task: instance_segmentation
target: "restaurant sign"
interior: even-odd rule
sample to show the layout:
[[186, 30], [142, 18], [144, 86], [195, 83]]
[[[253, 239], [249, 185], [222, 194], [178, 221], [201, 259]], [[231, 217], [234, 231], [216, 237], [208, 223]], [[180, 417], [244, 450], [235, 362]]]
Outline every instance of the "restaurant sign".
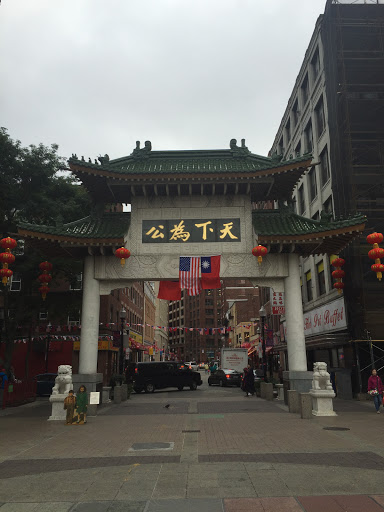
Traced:
[[340, 298], [304, 314], [304, 328], [305, 336], [312, 335], [329, 331], [335, 331], [346, 328], [346, 319], [344, 298], [340, 296]]

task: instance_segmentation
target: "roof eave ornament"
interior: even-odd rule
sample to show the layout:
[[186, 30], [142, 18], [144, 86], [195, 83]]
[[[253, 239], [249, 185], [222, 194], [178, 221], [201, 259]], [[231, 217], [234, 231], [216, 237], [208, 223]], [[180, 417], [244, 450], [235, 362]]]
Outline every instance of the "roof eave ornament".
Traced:
[[152, 149], [152, 145], [150, 141], [145, 141], [144, 146], [144, 148], [140, 149], [140, 141], [136, 141], [136, 147], [131, 154], [132, 157], [140, 159], [143, 158], [148, 158]]
[[230, 148], [232, 155], [232, 156], [237, 157], [242, 156], [246, 156], [250, 154], [249, 148], [245, 146], [245, 139], [241, 139], [241, 147], [237, 146], [237, 140], [235, 139], [231, 139], [230, 142]]

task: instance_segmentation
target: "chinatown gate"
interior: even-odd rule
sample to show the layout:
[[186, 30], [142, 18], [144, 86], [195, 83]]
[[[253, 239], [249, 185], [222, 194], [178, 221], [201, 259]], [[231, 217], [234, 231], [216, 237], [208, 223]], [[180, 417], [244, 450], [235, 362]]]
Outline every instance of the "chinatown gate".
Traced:
[[[68, 224], [50, 226], [23, 224], [19, 226], [19, 235], [37, 245], [47, 254], [64, 252], [84, 261], [79, 372], [73, 381], [84, 383], [93, 391], [102, 378], [97, 369], [100, 295], [109, 294], [113, 289], [128, 287], [135, 281], [179, 280], [179, 256], [200, 256], [221, 255], [220, 278], [250, 279], [254, 286], [269, 287], [285, 293], [288, 365], [291, 390], [306, 391], [310, 388], [312, 372], [307, 371], [299, 265], [299, 257], [317, 254], [337, 254], [364, 229], [365, 217], [359, 214], [342, 220], [333, 220], [329, 214], [322, 214], [320, 220], [309, 219], [293, 213], [292, 191], [302, 175], [314, 164], [309, 154], [283, 161], [277, 156], [270, 158], [250, 153], [243, 139], [240, 147], [233, 138], [227, 150], [153, 151], [149, 140], [141, 150], [139, 141], [130, 156], [112, 160], [106, 155], [93, 162], [73, 155], [69, 160], [70, 170], [78, 177], [93, 199], [94, 209], [90, 216]], [[113, 253], [121, 246], [128, 248], [132, 255], [123, 267]], [[260, 266], [251, 249], [259, 244], [266, 246], [268, 251]], [[131, 212], [106, 212], [106, 206], [131, 203]]]

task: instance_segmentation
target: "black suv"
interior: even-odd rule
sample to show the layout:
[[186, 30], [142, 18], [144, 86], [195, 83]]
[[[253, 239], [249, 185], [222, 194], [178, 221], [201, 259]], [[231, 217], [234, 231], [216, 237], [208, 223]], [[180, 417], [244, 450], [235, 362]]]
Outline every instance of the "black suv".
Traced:
[[196, 390], [198, 385], [199, 386], [203, 383], [200, 375], [197, 371], [193, 371], [188, 368], [184, 368], [182, 364], [165, 360], [164, 362], [159, 362], [137, 363], [129, 368], [129, 372], [131, 375], [135, 392], [139, 393], [144, 390], [147, 394], [153, 392], [157, 389], [161, 389], [169, 387], [176, 387], [181, 391], [184, 387], [188, 387], [192, 390]]

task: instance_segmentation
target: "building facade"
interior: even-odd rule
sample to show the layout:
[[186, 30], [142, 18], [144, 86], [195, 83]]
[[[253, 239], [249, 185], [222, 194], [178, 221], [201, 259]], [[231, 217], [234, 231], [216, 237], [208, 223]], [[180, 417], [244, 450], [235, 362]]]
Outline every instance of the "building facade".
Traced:
[[[339, 2], [328, 0], [324, 15], [319, 17], [272, 147], [271, 152], [289, 158], [312, 152], [314, 164], [298, 182], [293, 194], [297, 214], [316, 220], [345, 216], [358, 211], [366, 215], [368, 219], [365, 235], [358, 238], [339, 255], [347, 261], [344, 268], [346, 273], [344, 293], [341, 297], [333, 287], [331, 262], [337, 255], [319, 255], [301, 259], [301, 280], [304, 320], [309, 366], [316, 360], [326, 361], [336, 373], [343, 370], [352, 372], [353, 391], [361, 390], [357, 353], [365, 344], [360, 341], [370, 337], [375, 340], [384, 340], [384, 319], [380, 313], [384, 306], [384, 300], [380, 285], [370, 267], [367, 251], [371, 248], [364, 239], [369, 232], [384, 230], [384, 172], [384, 135], [381, 111], [384, 106], [384, 5], [380, 2], [373, 4], [354, 2]], [[366, 363], [366, 357], [362, 352], [360, 356]]]

